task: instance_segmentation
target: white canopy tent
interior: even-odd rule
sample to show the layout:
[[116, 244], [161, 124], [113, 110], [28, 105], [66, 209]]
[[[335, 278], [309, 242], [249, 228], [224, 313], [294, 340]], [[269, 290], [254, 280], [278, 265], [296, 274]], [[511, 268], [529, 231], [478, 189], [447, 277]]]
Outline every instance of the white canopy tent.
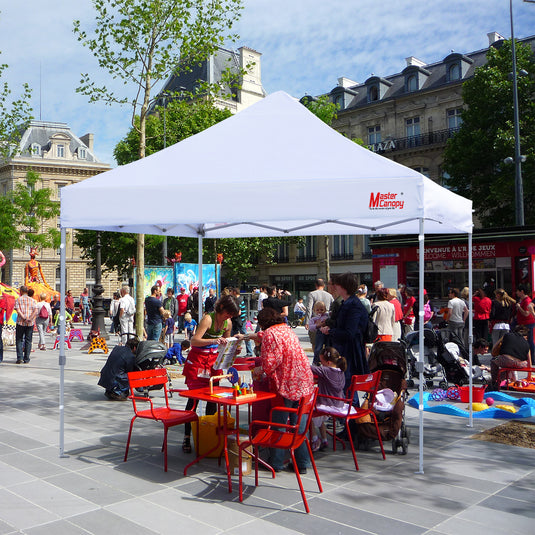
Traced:
[[[420, 238], [420, 310], [423, 315], [423, 255], [424, 233], [468, 233], [471, 268], [472, 202], [439, 186], [421, 174], [363, 148], [326, 125], [296, 100], [283, 92], [277, 92], [230, 118], [200, 133], [141, 160], [111, 170], [61, 190], [62, 267], [63, 269], [65, 229], [70, 228], [190, 237], [198, 237], [201, 252], [203, 238], [361, 234], [418, 234]], [[423, 471], [423, 408], [420, 402], [420, 471]], [[187, 198], [176, 210], [161, 209], [166, 198], [177, 200]], [[64, 348], [59, 352], [63, 380]], [[200, 199], [211, 198], [214, 202], [205, 205]], [[64, 272], [62, 268], [62, 293], [64, 293]], [[423, 331], [420, 342], [423, 348]]]

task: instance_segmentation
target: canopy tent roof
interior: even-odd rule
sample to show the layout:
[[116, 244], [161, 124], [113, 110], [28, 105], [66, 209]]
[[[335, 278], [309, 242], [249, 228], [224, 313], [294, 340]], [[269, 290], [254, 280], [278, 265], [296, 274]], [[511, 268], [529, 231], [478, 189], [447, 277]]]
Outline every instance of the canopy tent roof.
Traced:
[[[283, 92], [277, 92], [230, 118], [198, 134], [143, 159], [111, 170], [61, 190], [61, 227], [191, 237], [204, 236], [212, 238], [290, 235], [389, 234], [419, 233], [419, 218], [425, 220], [425, 233], [468, 233], [472, 231], [472, 203], [438, 185], [428, 178], [413, 170], [374, 153], [346, 138], [324, 123], [293, 98]], [[174, 201], [174, 209], [166, 209], [166, 198]]]

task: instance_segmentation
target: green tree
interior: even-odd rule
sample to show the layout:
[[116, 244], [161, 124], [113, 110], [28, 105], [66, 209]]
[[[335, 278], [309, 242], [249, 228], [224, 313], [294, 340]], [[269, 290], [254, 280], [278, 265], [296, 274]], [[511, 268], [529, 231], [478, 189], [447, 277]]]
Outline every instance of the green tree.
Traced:
[[[191, 70], [191, 66], [202, 62], [227, 40], [237, 38], [230, 32], [242, 9], [242, 0], [220, 0], [207, 2], [203, 0], [93, 0], [96, 16], [96, 24], [90, 37], [82, 28], [79, 21], [74, 21], [74, 32], [80, 42], [89, 48], [102, 68], [114, 79], [123, 82], [124, 94], [118, 94], [106, 86], [98, 86], [88, 74], [83, 74], [80, 86], [77, 91], [89, 97], [90, 102], [103, 101], [109, 104], [130, 104], [132, 108], [132, 126], [136, 128], [136, 118], [139, 109], [139, 135], [138, 158], [144, 158], [146, 149], [146, 120], [153, 97], [152, 93], [155, 85], [164, 81], [174, 72]], [[143, 305], [145, 237], [140, 234], [137, 240], [138, 277], [136, 303], [139, 311]], [[143, 327], [143, 316], [137, 314], [136, 332], [141, 335]]]
[[328, 95], [323, 95], [316, 98], [306, 96], [301, 99], [302, 104], [324, 122], [330, 126], [332, 124], [333, 120], [337, 118], [337, 112], [340, 108], [339, 104], [330, 102]]
[[52, 190], [42, 187], [42, 181], [37, 173], [31, 170], [27, 172], [25, 182], [18, 182], [13, 190], [7, 192], [4, 196], [0, 197], [0, 241], [0, 250], [7, 250], [23, 246], [36, 246], [40, 248], [51, 247], [58, 247], [60, 239], [59, 232], [55, 227], [47, 228], [46, 223], [59, 215], [60, 211], [59, 202], [51, 200]]
[[[512, 83], [510, 74], [512, 70], [512, 52], [511, 41], [507, 41], [499, 48], [490, 47], [487, 57], [487, 63], [476, 70], [474, 77], [463, 84], [463, 97], [466, 107], [462, 114], [462, 124], [459, 131], [448, 142], [444, 155], [444, 170], [450, 175], [445, 184], [460, 195], [472, 199], [477, 216], [484, 227], [513, 226], [515, 222], [515, 170], [513, 165], [504, 163], [505, 158], [514, 157], [514, 135]], [[528, 157], [522, 168], [524, 191], [525, 215], [526, 224], [535, 224], [535, 210], [531, 209], [535, 201], [535, 69], [534, 55], [529, 46], [516, 42], [517, 72], [526, 71], [528, 76], [518, 75], [518, 88], [520, 120], [521, 153]]]
[[21, 96], [13, 101], [10, 97], [12, 92], [9, 87], [8, 83], [3, 79], [4, 74], [9, 65], [0, 63], [0, 157], [6, 158], [12, 155], [13, 147], [16, 146], [20, 138], [21, 133], [31, 118], [31, 109], [30, 105], [31, 91], [28, 84], [24, 84]]

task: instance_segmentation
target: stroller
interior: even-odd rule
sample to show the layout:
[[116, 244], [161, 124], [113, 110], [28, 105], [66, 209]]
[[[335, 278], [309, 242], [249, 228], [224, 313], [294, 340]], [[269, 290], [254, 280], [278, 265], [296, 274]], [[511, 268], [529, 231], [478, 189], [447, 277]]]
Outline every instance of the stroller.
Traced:
[[[164, 368], [163, 364], [167, 351], [167, 347], [161, 342], [153, 340], [140, 341], [137, 349], [134, 366], [138, 370], [146, 370], [160, 368]], [[164, 385], [154, 385], [156, 386], [142, 388], [140, 393], [148, 397], [148, 391], [153, 390], [162, 389]], [[168, 386], [170, 390], [172, 387], [171, 378], [168, 373]], [[169, 392], [169, 397], [172, 397], [172, 392]]]
[[[391, 411], [374, 411], [378, 420], [379, 430], [383, 441], [392, 440], [392, 453], [396, 454], [400, 447], [402, 454], [406, 454], [410, 440], [410, 433], [405, 424], [406, 375], [407, 371], [407, 356], [403, 342], [376, 342], [372, 347], [368, 362], [371, 373], [381, 369], [380, 389], [390, 388], [396, 395], [397, 399]], [[376, 431], [373, 423], [362, 423], [357, 426], [357, 432], [360, 440], [365, 439], [376, 438]]]
[[[437, 359], [444, 369], [447, 382], [460, 386], [465, 385], [469, 383], [469, 354], [462, 340], [454, 333], [446, 329], [441, 329], [437, 332], [438, 348]], [[486, 384], [491, 382], [491, 377], [489, 372], [480, 368], [479, 366], [473, 366], [472, 371], [472, 381], [475, 383]]]
[[[441, 378], [439, 386], [445, 389], [447, 388], [447, 379], [443, 367], [438, 358], [438, 355], [442, 348], [437, 334], [434, 330], [428, 329], [424, 329], [424, 360], [423, 358], [424, 368], [423, 372], [425, 383], [424, 388], [433, 388], [434, 384], [434, 379], [438, 377]], [[407, 357], [409, 368], [409, 372], [408, 387], [412, 389], [415, 385], [414, 378], [419, 376], [416, 368], [416, 364], [419, 360], [419, 331], [414, 331], [407, 334], [405, 338], [405, 342], [407, 347]]]

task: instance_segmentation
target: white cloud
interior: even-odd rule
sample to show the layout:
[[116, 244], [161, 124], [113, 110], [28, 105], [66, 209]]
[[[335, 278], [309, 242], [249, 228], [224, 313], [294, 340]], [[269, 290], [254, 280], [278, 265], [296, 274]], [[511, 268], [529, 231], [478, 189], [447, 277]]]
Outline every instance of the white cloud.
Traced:
[[[295, 96], [323, 93], [333, 88], [341, 75], [362, 83], [373, 73], [383, 77], [400, 71], [405, 67], [405, 58], [412, 55], [428, 63], [439, 61], [452, 51], [469, 52], [488, 46], [487, 32], [497, 31], [506, 37], [510, 37], [509, 3], [505, 0], [414, 0], [407, 2], [396, 0], [332, 0], [245, 0], [245, 9], [236, 29], [241, 38], [235, 46], [247, 45], [262, 53], [262, 79], [267, 92], [284, 90]], [[0, 15], [0, 60], [10, 65], [5, 78], [16, 96], [23, 82], [28, 82], [33, 89], [33, 107], [37, 118], [67, 123], [78, 136], [90, 132], [95, 133], [95, 152], [100, 159], [113, 164], [113, 148], [130, 128], [130, 108], [87, 103], [87, 99], [75, 92], [82, 72], [89, 72], [99, 79], [108, 82], [105, 73], [99, 70], [89, 51], [78, 43], [72, 31], [73, 19], [80, 19], [86, 27], [92, 23], [93, 8], [91, 0], [57, 0], [47, 3], [40, 0], [27, 0], [23, 2], [3, 2]], [[532, 35], [535, 27], [535, 4], [514, 0], [515, 36], [520, 37]]]

